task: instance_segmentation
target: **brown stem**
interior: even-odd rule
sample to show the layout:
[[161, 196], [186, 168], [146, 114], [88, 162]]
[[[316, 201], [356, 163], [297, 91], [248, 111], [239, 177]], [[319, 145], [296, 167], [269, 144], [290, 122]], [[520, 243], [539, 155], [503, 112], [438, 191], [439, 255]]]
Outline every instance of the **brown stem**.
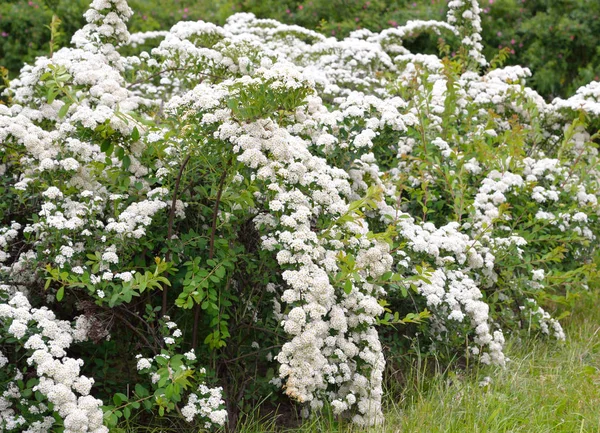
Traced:
[[145, 325], [146, 328], [149, 334], [154, 340], [155, 341], [157, 341], [157, 337], [155, 331], [152, 326], [152, 323], [146, 320], [141, 317], [136, 313], [132, 311], [127, 308], [122, 307], [118, 309], [122, 310], [121, 311], [130, 315], [136, 319], [143, 325]]
[[[178, 191], [182, 175], [185, 168], [190, 159], [190, 155], [187, 155], [182, 164], [179, 171], [176, 181], [172, 199], [168, 222], [167, 241], [167, 245], [169, 245], [173, 234], [173, 224], [175, 213], [176, 204]], [[167, 311], [167, 296], [168, 292], [166, 284], [163, 288], [162, 307], [161, 316], [165, 316]], [[165, 259], [166, 262], [169, 262], [171, 258], [171, 252], [170, 248], [168, 248]]]
[[274, 345], [260, 349], [259, 350], [241, 355], [235, 358], [227, 359], [223, 360], [222, 362], [226, 364], [238, 361], [239, 360], [247, 357], [256, 355], [262, 352], [273, 349], [282, 347], [282, 345], [278, 344], [280, 345]]
[[[209, 243], [209, 249], [208, 258], [213, 260], [214, 254], [214, 242], [216, 233], [217, 217], [224, 184], [227, 174], [227, 170], [233, 159], [230, 158], [220, 177], [216, 199], [213, 211], [211, 233]], [[197, 303], [195, 306], [193, 327], [192, 342], [192, 348], [195, 350], [197, 346], [197, 339], [199, 320], [201, 306]]]
[[137, 335], [139, 336], [148, 347], [152, 348], [155, 353], [157, 353], [156, 347], [150, 343], [146, 336], [142, 333], [134, 326], [123, 316], [113, 310], [113, 314], [123, 323]]

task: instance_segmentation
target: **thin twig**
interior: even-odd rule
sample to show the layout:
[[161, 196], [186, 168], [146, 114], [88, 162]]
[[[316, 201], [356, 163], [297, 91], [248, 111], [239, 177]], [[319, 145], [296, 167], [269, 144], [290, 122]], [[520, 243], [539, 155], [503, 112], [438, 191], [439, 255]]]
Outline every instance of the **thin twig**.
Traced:
[[[187, 155], [183, 162], [181, 166], [177, 177], [173, 194], [169, 216], [168, 224], [167, 239], [167, 244], [169, 244], [171, 240], [173, 233], [173, 224], [175, 213], [176, 204], [178, 191], [182, 175], [185, 168], [190, 159], [190, 155]], [[168, 293], [167, 286], [163, 286], [163, 291], [162, 306], [161, 315], [165, 317], [167, 310], [167, 295]], [[169, 262], [171, 258], [171, 252], [170, 247], [166, 254], [165, 261]]]
[[141, 338], [146, 345], [154, 350], [155, 354], [157, 352], [156, 347], [152, 345], [143, 333], [142, 333], [125, 318], [125, 317], [113, 310], [113, 315], [115, 316], [129, 328], [137, 335]]
[[[228, 170], [227, 170], [232, 161], [230, 158], [226, 166], [223, 170], [219, 183], [216, 200], [214, 205], [212, 222], [211, 233], [209, 243], [209, 252], [208, 257], [210, 261], [214, 256], [214, 244], [216, 233], [217, 217], [224, 184]], [[196, 350], [197, 344], [197, 338], [201, 304], [196, 304], [195, 306], [193, 327], [192, 342], [192, 348]]]
[[222, 360], [224, 361], [222, 362], [226, 364], [234, 362], [247, 357], [256, 355], [267, 350], [269, 350], [282, 347], [281, 343], [280, 345], [273, 345], [268, 347], [262, 348], [256, 351], [241, 355], [235, 358], [228, 359]]

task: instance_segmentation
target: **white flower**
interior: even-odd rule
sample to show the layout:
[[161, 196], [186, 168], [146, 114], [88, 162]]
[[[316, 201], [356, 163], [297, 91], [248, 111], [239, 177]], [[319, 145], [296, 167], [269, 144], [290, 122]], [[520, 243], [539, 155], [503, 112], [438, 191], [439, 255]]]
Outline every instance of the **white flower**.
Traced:
[[108, 251], [102, 254], [102, 259], [104, 262], [116, 264], [120, 261], [117, 255], [114, 251]]
[[151, 364], [152, 365], [149, 359], [145, 358], [140, 358], [137, 363], [137, 369], [138, 371], [146, 369], [151, 368]]
[[542, 269], [532, 270], [532, 278], [533, 280], [542, 281], [545, 277], [545, 271]]
[[56, 187], [54, 186], [50, 186], [46, 191], [42, 192], [42, 195], [50, 199], [54, 199], [61, 198], [63, 197], [63, 193]]

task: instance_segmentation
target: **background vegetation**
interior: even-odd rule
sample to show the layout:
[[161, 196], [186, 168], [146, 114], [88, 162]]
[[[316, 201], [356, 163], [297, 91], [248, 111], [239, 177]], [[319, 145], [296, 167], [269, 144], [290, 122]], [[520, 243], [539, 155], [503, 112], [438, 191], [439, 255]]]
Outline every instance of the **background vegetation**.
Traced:
[[[498, 48], [509, 47], [511, 55], [506, 63], [530, 67], [534, 75], [527, 83], [547, 98], [572, 95], [577, 88], [593, 80], [599, 80], [600, 68], [600, 2], [593, 0], [481, 0], [483, 34], [486, 57], [492, 58]], [[180, 20], [201, 20], [222, 24], [228, 16], [235, 12], [252, 12], [260, 18], [272, 18], [287, 24], [295, 24], [317, 30], [328, 36], [342, 37], [357, 29], [366, 28], [376, 31], [389, 27], [400, 25], [411, 19], [426, 19], [443, 20], [446, 12], [446, 0], [333, 0], [329, 1], [315, 0], [228, 0], [206, 1], [178, 0], [131, 0], [130, 5], [136, 12], [129, 25], [131, 31], [165, 30]], [[38, 55], [47, 54], [50, 37], [49, 26], [55, 14], [62, 22], [62, 34], [56, 42], [66, 45], [74, 31], [84, 24], [83, 13], [89, 4], [89, 0], [4, 0], [0, 6], [0, 65], [6, 67], [14, 77], [24, 62], [30, 62]], [[420, 36], [414, 40], [413, 48], [420, 52], [437, 52], [435, 39], [429, 36]]]

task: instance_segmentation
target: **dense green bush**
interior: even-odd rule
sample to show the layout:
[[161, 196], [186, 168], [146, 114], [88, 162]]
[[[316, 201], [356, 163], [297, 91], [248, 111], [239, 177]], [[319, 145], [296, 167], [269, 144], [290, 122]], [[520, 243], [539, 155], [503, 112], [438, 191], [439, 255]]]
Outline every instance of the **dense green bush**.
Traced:
[[[591, 82], [572, 97], [548, 103], [524, 83], [530, 70], [515, 66], [500, 68], [503, 52], [488, 62], [482, 54], [480, 10], [476, 1], [452, 0], [446, 22], [413, 22], [377, 33], [362, 28], [341, 41], [301, 27], [242, 13], [231, 16], [223, 27], [201, 21], [182, 21], [167, 31], [129, 35], [126, 23], [133, 13], [125, 0], [94, 0], [86, 13], [88, 23], [74, 34], [73, 44], [24, 67], [2, 95], [8, 103], [0, 107], [0, 427], [5, 431], [105, 432], [125, 421], [162, 423], [162, 429], [212, 428], [235, 422], [238, 413], [261, 402], [280, 403], [286, 394], [306, 416], [324, 410], [364, 426], [381, 422], [385, 365], [397, 368], [399, 357], [433, 355], [440, 363], [459, 358], [467, 364], [505, 365], [504, 334], [566, 339], [558, 318], [599, 274], [595, 261], [600, 230], [598, 136], [600, 124], [600, 83]], [[442, 36], [456, 45], [439, 44], [440, 56], [409, 51], [415, 32]]]
[[581, 86], [593, 80], [600, 81], [600, 2], [587, 0], [560, 0], [556, 1], [540, 0], [493, 0], [487, 5], [483, 2], [483, 25], [486, 45], [490, 54], [497, 47], [509, 47], [511, 51], [510, 63], [528, 66], [534, 72], [530, 82], [537, 91], [546, 96], [560, 96], [571, 95]]

